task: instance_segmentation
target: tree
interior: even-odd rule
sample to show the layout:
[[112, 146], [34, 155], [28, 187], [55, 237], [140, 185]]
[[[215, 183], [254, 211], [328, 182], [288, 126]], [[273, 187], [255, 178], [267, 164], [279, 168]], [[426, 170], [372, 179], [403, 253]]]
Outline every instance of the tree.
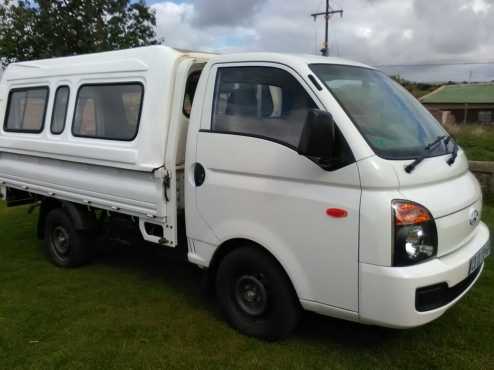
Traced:
[[4, 66], [11, 62], [63, 56], [120, 49], [154, 44], [158, 43], [155, 31], [156, 20], [155, 14], [143, 1], [113, 0], [4, 0], [0, 7], [0, 60]]
[[437, 89], [441, 85], [432, 83], [419, 83], [407, 80], [403, 78], [398, 74], [390, 77], [400, 84], [406, 89], [413, 95], [417, 98], [419, 98]]

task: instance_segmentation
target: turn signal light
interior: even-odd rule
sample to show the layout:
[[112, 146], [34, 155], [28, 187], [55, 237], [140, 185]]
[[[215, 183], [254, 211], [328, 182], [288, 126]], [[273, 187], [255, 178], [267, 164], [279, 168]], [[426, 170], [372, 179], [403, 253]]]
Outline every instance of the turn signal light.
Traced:
[[424, 207], [412, 202], [408, 202], [394, 201], [393, 206], [395, 217], [395, 225], [414, 225], [424, 223], [432, 220], [430, 213]]

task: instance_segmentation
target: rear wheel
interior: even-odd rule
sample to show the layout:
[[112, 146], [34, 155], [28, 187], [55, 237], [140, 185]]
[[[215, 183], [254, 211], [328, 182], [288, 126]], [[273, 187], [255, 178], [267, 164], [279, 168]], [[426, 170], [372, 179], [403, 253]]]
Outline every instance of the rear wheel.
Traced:
[[75, 267], [80, 266], [88, 262], [92, 254], [91, 253], [92, 246], [89, 236], [81, 232], [76, 230], [71, 219], [63, 209], [59, 208], [50, 211], [46, 216], [45, 225], [45, 250], [51, 262], [57, 266], [62, 267]]
[[224, 257], [219, 266], [216, 279], [216, 292], [218, 301], [230, 324], [242, 333], [247, 335], [269, 340], [274, 340], [286, 337], [292, 332], [298, 323], [300, 315], [300, 306], [293, 288], [287, 276], [281, 267], [270, 255], [255, 247], [248, 246], [236, 249]]

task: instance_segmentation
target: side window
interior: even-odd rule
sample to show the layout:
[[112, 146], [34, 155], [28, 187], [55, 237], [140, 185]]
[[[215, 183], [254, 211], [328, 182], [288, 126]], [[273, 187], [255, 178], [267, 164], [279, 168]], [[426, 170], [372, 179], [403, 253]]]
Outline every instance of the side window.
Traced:
[[96, 122], [95, 107], [95, 103], [94, 99], [88, 98], [81, 98], [78, 102], [78, 108], [75, 119], [78, 124], [78, 130], [77, 132], [79, 136], [88, 137], [96, 137]]
[[113, 140], [130, 141], [134, 139], [137, 135], [143, 98], [143, 86], [139, 83], [84, 85], [79, 89], [77, 99], [72, 130], [74, 136]]
[[274, 140], [294, 147], [298, 146], [302, 129], [308, 111], [317, 107], [316, 105], [296, 79], [287, 72], [281, 69], [270, 67], [225, 67], [219, 69], [216, 83], [212, 124], [213, 131], [243, 134]]
[[4, 131], [32, 133], [40, 133], [43, 129], [44, 125], [44, 121], [47, 105], [49, 91], [48, 87], [34, 87], [30, 88], [15, 89], [10, 91], [7, 106], [6, 119], [4, 123]]
[[60, 134], [64, 131], [67, 114], [68, 104], [70, 91], [68, 86], [61, 86], [56, 89], [51, 124], [51, 132], [56, 135]]
[[190, 117], [190, 115], [195, 94], [201, 73], [201, 71], [197, 71], [192, 73], [191, 73], [187, 80], [183, 105], [183, 113], [186, 117]]

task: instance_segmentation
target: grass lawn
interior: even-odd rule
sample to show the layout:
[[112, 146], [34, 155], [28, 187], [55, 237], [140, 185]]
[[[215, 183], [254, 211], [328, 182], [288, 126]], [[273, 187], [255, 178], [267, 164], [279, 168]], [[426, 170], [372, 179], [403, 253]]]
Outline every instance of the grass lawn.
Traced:
[[484, 161], [494, 161], [494, 125], [489, 126], [485, 125], [468, 124], [467, 126], [463, 125], [447, 126], [446, 128], [466, 153], [469, 160]]
[[[35, 215], [26, 215], [27, 208], [7, 209], [0, 205], [0, 369], [73, 369], [182, 368], [263, 369], [342, 368], [459, 369], [486, 369], [494, 367], [494, 258], [489, 258], [485, 271], [477, 285], [461, 302], [432, 324], [417, 329], [400, 331], [364, 326], [310, 314], [306, 314], [297, 332], [285, 342], [267, 343], [239, 335], [224, 323], [212, 299], [205, 296], [200, 289], [201, 274], [195, 267], [184, 262], [174, 254], [165, 253], [157, 247], [128, 248], [98, 259], [90, 266], [73, 270], [64, 270], [53, 267], [44, 258], [39, 242], [35, 238]], [[494, 229], [494, 207], [485, 207], [484, 218]]]

